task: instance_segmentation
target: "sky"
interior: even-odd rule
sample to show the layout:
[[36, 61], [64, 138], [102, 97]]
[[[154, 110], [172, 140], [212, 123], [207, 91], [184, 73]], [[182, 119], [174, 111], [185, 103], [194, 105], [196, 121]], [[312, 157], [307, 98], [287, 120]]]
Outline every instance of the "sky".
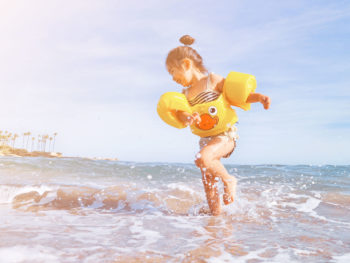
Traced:
[[[253, 104], [250, 112], [237, 109], [239, 138], [235, 152], [223, 163], [233, 164], [350, 164], [350, 1], [301, 0], [285, 1], [234, 0], [230, 1], [202, 1], [163, 0], [137, 1], [77, 0], [73, 1], [43, 0], [0, 0], [0, 130], [21, 134], [30, 130], [33, 135], [57, 133], [55, 149], [67, 156], [102, 157], [117, 158], [124, 161], [151, 162], [173, 162], [192, 163], [198, 150], [199, 137], [192, 134], [188, 128], [179, 130], [165, 124], [157, 115], [156, 106], [161, 95], [168, 91], [181, 91], [182, 87], [173, 81], [165, 67], [165, 59], [170, 50], [180, 45], [179, 38], [186, 33], [197, 39], [193, 46], [203, 58], [205, 65], [209, 70], [224, 77], [231, 71], [248, 73], [257, 77], [257, 92], [270, 96], [272, 102], [270, 110], [265, 111], [261, 104]], [[20, 139], [17, 146], [22, 146]]]

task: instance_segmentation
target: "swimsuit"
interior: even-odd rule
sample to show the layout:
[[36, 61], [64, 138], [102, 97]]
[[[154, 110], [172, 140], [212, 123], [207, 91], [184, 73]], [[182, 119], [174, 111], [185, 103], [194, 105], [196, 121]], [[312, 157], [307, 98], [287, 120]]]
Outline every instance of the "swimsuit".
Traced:
[[[236, 146], [236, 140], [238, 139], [237, 129], [238, 128], [233, 125], [232, 125], [225, 131], [216, 135], [204, 137], [201, 137], [200, 141], [199, 142], [200, 149], [201, 149], [205, 146], [214, 138], [220, 138], [227, 141], [228, 142], [232, 140], [235, 142], [235, 144], [231, 152], [224, 156], [222, 157], [227, 158], [231, 155], [234, 150]], [[209, 73], [207, 80], [206, 86], [206, 90], [200, 93], [192, 99], [187, 99], [191, 107], [200, 104], [208, 102], [214, 101], [219, 98], [220, 94], [219, 92], [213, 90], [209, 90], [209, 87], [210, 75]], [[188, 89], [184, 89], [183, 92], [187, 98]]]

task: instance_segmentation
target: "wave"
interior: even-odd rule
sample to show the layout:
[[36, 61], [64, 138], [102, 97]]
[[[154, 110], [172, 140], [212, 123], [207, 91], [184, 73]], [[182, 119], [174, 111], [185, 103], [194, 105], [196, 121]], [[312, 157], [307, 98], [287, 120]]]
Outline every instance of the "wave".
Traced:
[[[70, 212], [75, 212], [86, 210], [102, 212], [138, 213], [159, 212], [166, 215], [188, 215], [209, 214], [206, 198], [203, 191], [198, 191], [196, 187], [189, 186], [184, 183], [171, 183], [155, 187], [144, 187], [131, 183], [125, 183], [118, 185], [100, 188], [88, 186], [62, 185], [0, 185], [0, 204], [9, 205], [14, 209], [35, 212], [51, 210], [66, 210]], [[350, 196], [339, 193], [329, 193], [323, 194], [315, 193], [311, 195], [298, 191], [287, 191], [284, 186], [269, 189], [261, 192], [246, 185], [243, 186], [235, 203], [229, 206], [224, 206], [224, 211], [236, 221], [240, 222], [271, 223], [282, 217], [291, 217], [295, 215], [305, 214], [323, 221], [335, 220], [339, 223], [347, 222], [346, 218], [350, 213]]]
[[131, 185], [113, 186], [100, 189], [91, 187], [81, 186], [66, 186], [42, 185], [32, 186], [4, 185], [0, 186], [0, 204], [5, 204], [12, 205], [12, 208], [27, 211], [62, 210], [72, 210], [78, 208], [88, 208], [111, 211], [136, 212], [159, 211], [170, 214], [186, 214], [192, 209], [199, 205], [204, 205], [206, 201], [203, 196], [197, 193], [188, 187], [184, 186], [180, 187], [172, 183], [168, 189], [152, 189], [142, 190]]

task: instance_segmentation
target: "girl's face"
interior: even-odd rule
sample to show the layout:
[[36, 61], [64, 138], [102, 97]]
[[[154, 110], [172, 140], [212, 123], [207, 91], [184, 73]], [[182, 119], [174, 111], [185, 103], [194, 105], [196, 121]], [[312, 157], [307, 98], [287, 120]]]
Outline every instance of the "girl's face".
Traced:
[[174, 81], [183, 86], [186, 87], [190, 86], [192, 82], [192, 70], [191, 64], [189, 67], [183, 64], [179, 67], [174, 66], [169, 68], [169, 72], [172, 76]]

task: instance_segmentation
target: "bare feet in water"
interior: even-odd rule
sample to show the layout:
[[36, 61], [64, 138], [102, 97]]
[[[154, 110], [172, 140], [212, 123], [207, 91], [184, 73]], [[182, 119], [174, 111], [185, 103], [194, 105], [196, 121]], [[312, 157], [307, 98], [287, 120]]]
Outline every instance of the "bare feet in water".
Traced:
[[237, 181], [235, 177], [232, 177], [232, 178], [223, 182], [224, 184], [224, 188], [223, 201], [225, 205], [227, 205], [233, 202], [236, 194], [236, 187]]

